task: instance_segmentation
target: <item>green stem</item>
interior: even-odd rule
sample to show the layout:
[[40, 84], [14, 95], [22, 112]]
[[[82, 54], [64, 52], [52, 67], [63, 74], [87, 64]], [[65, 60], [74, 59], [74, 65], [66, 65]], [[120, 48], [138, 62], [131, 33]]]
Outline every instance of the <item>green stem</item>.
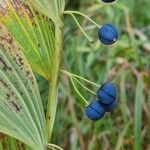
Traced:
[[55, 148], [59, 150], [64, 150], [62, 148], [57, 145], [50, 143], [49, 145], [48, 143], [48, 148]]
[[55, 26], [55, 44], [54, 61], [54, 65], [56, 65], [52, 68], [51, 77], [51, 82], [49, 82], [49, 86], [48, 101], [47, 109], [46, 120], [47, 133], [48, 141], [49, 143], [51, 140], [52, 132], [55, 119], [57, 104], [57, 97], [58, 85], [59, 71], [61, 59], [62, 50], [63, 40], [63, 25], [61, 19], [58, 19], [57, 24]]
[[99, 28], [101, 26], [86, 15], [80, 12], [76, 11], [67, 10], [63, 12], [65, 13], [63, 14], [69, 14], [69, 15], [73, 14], [77, 14], [84, 17], [85, 18], [91, 22], [96, 26]]
[[87, 106], [89, 105], [89, 103], [83, 96], [79, 91], [75, 85], [74, 81], [73, 81], [72, 77], [69, 76], [72, 84], [75, 90], [82, 99], [84, 102], [86, 107]]
[[73, 14], [70, 14], [74, 20], [81, 31], [84, 35], [90, 42], [91, 43], [93, 43], [93, 40], [89, 37], [81, 26], [76, 18]]
[[98, 88], [100, 87], [100, 85], [93, 82], [89, 80], [75, 74], [69, 72], [65, 70], [61, 70], [59, 71], [68, 76], [71, 76], [82, 80]]
[[88, 88], [84, 85], [77, 79], [74, 77], [73, 78], [74, 80], [86, 90], [93, 94], [93, 95], [97, 95], [97, 94]]

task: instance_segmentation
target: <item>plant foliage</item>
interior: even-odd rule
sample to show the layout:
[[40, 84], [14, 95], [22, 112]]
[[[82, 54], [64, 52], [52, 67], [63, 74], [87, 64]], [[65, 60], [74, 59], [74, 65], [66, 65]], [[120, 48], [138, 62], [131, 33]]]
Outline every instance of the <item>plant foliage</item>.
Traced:
[[16, 45], [12, 37], [8, 34], [2, 34], [6, 30], [4, 26], [1, 25], [0, 28], [1, 29], [0, 33], [0, 88], [1, 86], [0, 95], [0, 132], [1, 132], [16, 138], [27, 144], [33, 148], [39, 150], [43, 150], [46, 145], [47, 140], [46, 137], [45, 126], [44, 113], [38, 88], [36, 81], [34, 77], [31, 69], [22, 52]]

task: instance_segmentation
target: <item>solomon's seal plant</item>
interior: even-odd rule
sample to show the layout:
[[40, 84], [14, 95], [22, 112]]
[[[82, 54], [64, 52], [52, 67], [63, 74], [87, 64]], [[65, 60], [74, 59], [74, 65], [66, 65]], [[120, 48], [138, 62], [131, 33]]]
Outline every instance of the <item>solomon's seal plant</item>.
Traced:
[[[73, 87], [81, 99], [81, 104], [85, 110], [87, 116], [92, 120], [98, 120], [102, 118], [107, 110], [109, 112], [115, 108], [116, 104], [116, 89], [112, 84], [108, 83], [103, 84], [96, 94], [89, 87], [92, 86], [98, 89], [100, 85], [77, 75], [61, 69], [62, 55], [63, 51], [64, 37], [63, 31], [64, 25], [64, 15], [70, 15], [83, 34], [93, 47], [94, 40], [85, 32], [75, 15], [79, 15], [83, 17], [93, 24], [97, 28], [100, 41], [104, 44], [109, 45], [115, 43], [118, 37], [118, 30], [111, 24], [104, 25], [99, 29], [100, 25], [84, 14], [78, 11], [66, 10], [65, 12], [65, 0], [6, 0], [2, 6], [6, 6], [0, 20], [0, 87], [1, 85], [0, 94], [0, 131], [21, 141], [28, 145], [33, 149], [38, 150], [47, 150], [48, 148], [55, 149], [61, 149], [60, 147], [52, 143], [52, 133], [56, 114], [58, 98], [58, 90], [60, 78], [60, 74], [63, 74], [69, 77]], [[47, 96], [48, 98], [45, 113], [42, 105], [42, 101], [37, 83], [33, 71], [46, 79], [48, 83], [48, 92]], [[87, 91], [95, 96], [99, 99], [89, 103], [77, 87], [77, 84]], [[91, 85], [87, 87], [84, 83]], [[110, 2], [109, 0], [104, 2]]]

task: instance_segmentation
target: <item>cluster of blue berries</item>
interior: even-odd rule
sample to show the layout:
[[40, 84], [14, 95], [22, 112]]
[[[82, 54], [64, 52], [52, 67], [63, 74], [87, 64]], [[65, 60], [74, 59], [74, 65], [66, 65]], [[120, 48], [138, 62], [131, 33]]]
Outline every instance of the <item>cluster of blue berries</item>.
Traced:
[[[117, 104], [117, 103], [116, 99], [117, 95], [116, 87], [111, 83], [107, 82], [108, 83], [105, 83], [99, 88], [97, 92], [97, 96], [98, 100], [95, 100], [90, 103], [85, 109], [85, 112], [88, 118], [94, 121], [100, 120], [104, 116], [106, 112], [110, 112], [112, 111], [116, 108]], [[99, 40], [104, 44], [106, 45], [110, 45], [116, 42], [118, 38], [118, 31], [116, 27], [112, 24], [106, 24], [99, 28], [98, 33]], [[108, 3], [114, 2], [116, 0], [102, 0], [103, 2]]]
[[88, 118], [94, 121], [100, 120], [103, 116], [104, 116], [105, 112], [110, 112], [114, 110], [116, 108], [117, 104], [116, 97], [117, 97], [117, 93], [115, 85], [111, 83], [107, 82], [105, 83], [99, 88], [97, 92], [97, 96], [98, 100], [95, 100], [93, 101], [85, 108], [85, 112]]

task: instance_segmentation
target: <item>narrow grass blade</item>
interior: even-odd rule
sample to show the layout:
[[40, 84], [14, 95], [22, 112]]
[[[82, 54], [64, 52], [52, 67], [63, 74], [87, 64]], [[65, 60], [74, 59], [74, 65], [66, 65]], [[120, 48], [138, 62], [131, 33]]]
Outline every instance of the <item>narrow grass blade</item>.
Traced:
[[130, 121], [124, 128], [120, 134], [119, 135], [119, 136], [116, 146], [115, 150], [120, 150], [122, 148], [123, 144], [124, 137], [126, 134], [131, 123]]
[[139, 76], [137, 83], [135, 99], [135, 105], [134, 120], [134, 128], [135, 144], [135, 148], [136, 150], [140, 150], [142, 149], [141, 136], [142, 119], [142, 105], [143, 91], [144, 85], [143, 81], [142, 76]]

